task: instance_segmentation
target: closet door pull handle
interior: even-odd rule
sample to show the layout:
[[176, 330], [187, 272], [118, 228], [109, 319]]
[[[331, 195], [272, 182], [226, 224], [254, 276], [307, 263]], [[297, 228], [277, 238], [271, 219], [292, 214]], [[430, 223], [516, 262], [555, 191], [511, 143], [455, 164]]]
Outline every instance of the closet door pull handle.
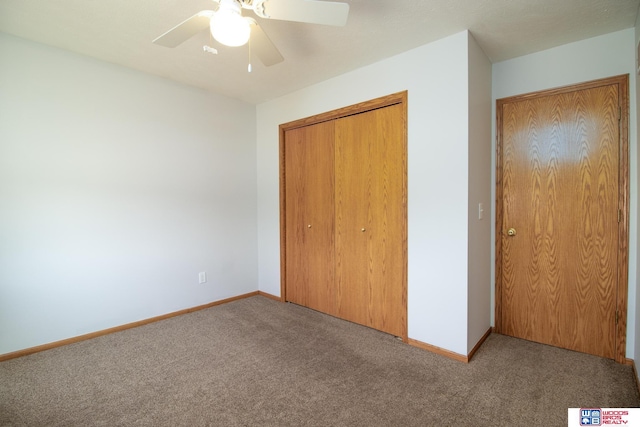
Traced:
[[365, 232], [366, 230], [367, 229], [363, 228], [362, 227], [361, 232]]
[[307, 227], [307, 228], [311, 228], [311, 224], [310, 223]]

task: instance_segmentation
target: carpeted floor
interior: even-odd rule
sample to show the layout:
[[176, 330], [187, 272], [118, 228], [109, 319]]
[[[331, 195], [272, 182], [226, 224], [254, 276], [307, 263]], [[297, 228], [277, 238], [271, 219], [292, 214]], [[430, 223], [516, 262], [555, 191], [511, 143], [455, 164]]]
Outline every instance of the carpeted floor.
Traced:
[[468, 365], [403, 344], [394, 337], [290, 304], [284, 304], [257, 296], [87, 341], [0, 363], [0, 426], [530, 426], [567, 426], [567, 407], [639, 407], [640, 400], [631, 368], [608, 360], [494, 334], [488, 339]]

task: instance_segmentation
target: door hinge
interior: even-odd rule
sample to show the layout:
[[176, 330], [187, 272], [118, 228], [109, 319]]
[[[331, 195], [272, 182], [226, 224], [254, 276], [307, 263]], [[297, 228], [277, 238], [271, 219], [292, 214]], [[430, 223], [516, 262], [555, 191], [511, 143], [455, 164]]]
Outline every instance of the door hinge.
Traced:
[[619, 318], [619, 314], [618, 310], [616, 310], [615, 315], [615, 323], [617, 326]]

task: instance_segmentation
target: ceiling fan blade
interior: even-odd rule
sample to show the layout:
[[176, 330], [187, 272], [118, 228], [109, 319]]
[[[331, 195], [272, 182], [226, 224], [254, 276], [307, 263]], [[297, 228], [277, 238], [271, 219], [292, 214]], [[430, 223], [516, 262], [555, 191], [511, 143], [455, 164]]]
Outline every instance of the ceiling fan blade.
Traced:
[[215, 12], [210, 10], [205, 10], [199, 12], [195, 15], [182, 22], [160, 36], [153, 40], [153, 43], [163, 46], [172, 48], [177, 46], [209, 26], [210, 20]]
[[257, 23], [254, 19], [246, 18], [251, 25], [251, 49], [258, 57], [265, 66], [270, 66], [282, 62], [284, 58], [264, 31]]
[[346, 3], [310, 0], [266, 0], [263, 5], [264, 7], [264, 17], [273, 19], [336, 26], [342, 26], [346, 25], [349, 11], [349, 4]]

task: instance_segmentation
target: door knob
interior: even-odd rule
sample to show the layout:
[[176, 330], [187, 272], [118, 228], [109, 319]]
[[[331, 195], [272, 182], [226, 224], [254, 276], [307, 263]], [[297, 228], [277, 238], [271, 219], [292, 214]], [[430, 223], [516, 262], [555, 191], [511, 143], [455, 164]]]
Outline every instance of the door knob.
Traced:
[[361, 232], [365, 232], [366, 230], [367, 229], [363, 228], [362, 227]]
[[307, 228], [311, 228], [311, 224], [310, 223], [307, 227]]
[[516, 230], [514, 228], [510, 228], [507, 232], [508, 236], [515, 236], [516, 234]]

